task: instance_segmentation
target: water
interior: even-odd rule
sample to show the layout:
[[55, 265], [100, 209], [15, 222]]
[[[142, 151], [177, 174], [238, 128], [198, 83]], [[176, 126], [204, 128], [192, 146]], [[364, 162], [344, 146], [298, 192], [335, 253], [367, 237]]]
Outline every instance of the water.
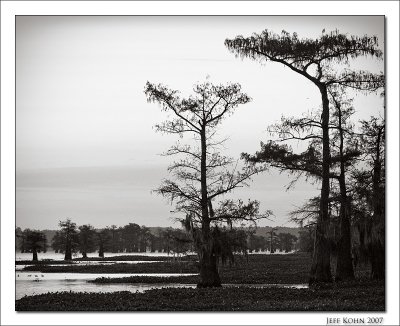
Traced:
[[[119, 253], [115, 253], [105, 252], [104, 254], [105, 258], [111, 257], [122, 256], [145, 256], [154, 257], [156, 256], [161, 257], [173, 257], [173, 255], [162, 252], [151, 252]], [[58, 260], [64, 260], [64, 254], [60, 253], [56, 253], [53, 251], [48, 251], [45, 253], [38, 253], [38, 259], [41, 260], [47, 259]], [[26, 253], [16, 252], [16, 261], [27, 260], [32, 260], [32, 253]], [[88, 253], [87, 256], [90, 258], [99, 258], [97, 251], [92, 253]], [[80, 254], [74, 254], [72, 258], [80, 258], [83, 256]]]
[[[195, 288], [196, 284], [185, 284], [169, 283], [149, 284], [145, 283], [131, 284], [100, 284], [88, 283], [87, 281], [100, 277], [105, 277], [116, 278], [134, 276], [188, 276], [197, 274], [183, 274], [179, 273], [173, 274], [155, 274], [151, 273], [129, 274], [70, 273], [51, 273], [29, 272], [22, 272], [21, 269], [30, 265], [16, 265], [16, 299], [19, 299], [26, 295], [44, 294], [50, 292], [72, 291], [73, 292], [114, 292], [118, 291], [143, 292], [150, 289], [154, 289], [166, 287], [181, 288]], [[265, 288], [272, 287], [295, 288], [307, 288], [308, 284], [223, 284], [227, 287], [235, 287], [239, 286]], [[130, 264], [145, 263], [156, 263], [159, 261], [75, 261], [76, 264], [99, 265], [103, 264], [108, 265], [118, 263], [126, 263]], [[143, 255], [150, 256], [168, 256], [168, 253], [105, 253], [105, 257], [120, 256], [130, 255], [131, 256]], [[39, 253], [39, 260], [46, 259], [50, 259], [59, 261], [64, 259], [64, 255], [51, 252]], [[16, 253], [16, 260], [31, 260], [33, 255], [29, 253]], [[91, 253], [87, 257], [98, 257], [97, 253]], [[72, 264], [62, 264], [57, 266], [69, 266]], [[78, 259], [78, 256], [73, 257]]]
[[[151, 263], [156, 263], [160, 261], [74, 261], [74, 263], [72, 264], [46, 264], [46, 266], [63, 266], [82, 265], [110, 265], [119, 263], [124, 264], [130, 264]], [[22, 271], [25, 267], [34, 265], [32, 264], [27, 264], [25, 265], [16, 265], [15, 268], [16, 271]]]
[[116, 274], [72, 273], [48, 273], [26, 272], [16, 272], [16, 299], [19, 299], [26, 295], [30, 295], [41, 294], [49, 292], [71, 291], [74, 292], [110, 292], [119, 291], [142, 292], [150, 289], [166, 287], [195, 287], [195, 284], [173, 284], [169, 283], [155, 284], [100, 284], [88, 283], [87, 281], [100, 277], [105, 277], [114, 278], [134, 276], [154, 276], [158, 277], [181, 276], [189, 276], [197, 274], [165, 274], [161, 273], [157, 274]]
[[166, 287], [181, 288], [195, 288], [196, 284], [177, 284], [173, 283], [151, 284], [99, 284], [89, 283], [85, 280], [76, 279], [62, 282], [55, 280], [46, 281], [46, 287], [39, 283], [41, 282], [23, 281], [17, 281], [16, 292], [16, 299], [18, 300], [26, 295], [28, 296], [48, 293], [49, 292], [60, 292], [64, 291], [81, 292], [89, 292], [96, 293], [100, 292], [105, 293], [122, 291], [137, 292], [143, 292], [147, 290]]
[[[72, 273], [54, 273], [16, 272], [16, 299], [19, 299], [26, 295], [34, 295], [52, 292], [70, 291], [75, 292], [114, 292], [119, 291], [142, 292], [147, 290], [167, 287], [171, 288], [196, 288], [195, 284], [164, 283], [152, 284], [143, 283], [131, 284], [102, 284], [88, 283], [87, 281], [100, 277], [107, 277], [114, 278], [134, 276], [156, 276], [160, 277], [177, 276], [188, 276], [196, 274], [131, 274], [116, 274]], [[237, 287], [268, 288], [272, 287], [293, 288], [301, 289], [308, 288], [308, 284], [224, 284], [224, 287]]]

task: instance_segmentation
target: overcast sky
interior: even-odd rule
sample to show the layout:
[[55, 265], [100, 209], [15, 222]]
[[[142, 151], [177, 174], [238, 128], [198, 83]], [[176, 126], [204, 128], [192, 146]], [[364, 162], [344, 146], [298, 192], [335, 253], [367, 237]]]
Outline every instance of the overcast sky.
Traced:
[[[230, 138], [227, 144], [227, 154], [238, 158], [241, 152], [252, 153], [259, 149], [260, 140], [269, 140], [266, 127], [280, 119], [281, 115], [295, 116], [310, 109], [319, 107], [320, 99], [317, 88], [303, 78], [275, 63], [260, 63], [236, 58], [224, 47], [224, 40], [240, 34], [246, 36], [267, 28], [279, 33], [283, 30], [298, 33], [299, 37], [318, 37], [323, 29], [327, 31], [338, 29], [342, 32], [359, 35], [377, 35], [382, 49], [384, 37], [384, 17], [285, 16], [241, 17], [157, 17], [141, 16], [119, 17], [62, 17], [18, 16], [16, 20], [16, 165], [17, 169], [16, 202], [16, 225], [24, 227], [57, 229], [58, 221], [68, 217], [78, 224], [90, 223], [98, 228], [113, 224], [122, 225], [131, 222], [149, 226], [173, 226], [170, 212], [173, 208], [161, 197], [151, 193], [167, 175], [168, 158], [158, 156], [175, 142], [177, 138], [156, 133], [152, 127], [167, 118], [157, 105], [147, 103], [143, 90], [146, 82], [163, 83], [188, 95], [194, 83], [204, 81], [207, 76], [215, 83], [239, 82], [244, 92], [252, 98], [252, 102], [239, 107], [234, 115], [225, 121], [219, 133]], [[291, 181], [285, 176], [273, 172], [255, 177], [250, 188], [239, 190], [233, 197], [259, 199], [262, 209], [272, 209], [276, 215], [274, 221], [263, 221], [260, 225], [291, 226], [287, 221], [287, 213], [308, 198], [318, 193], [318, 186], [301, 182], [287, 193], [284, 187]], [[382, 100], [377, 96], [357, 95], [355, 100], [356, 120], [381, 113]], [[383, 63], [361, 58], [356, 67], [376, 72], [383, 71]]]

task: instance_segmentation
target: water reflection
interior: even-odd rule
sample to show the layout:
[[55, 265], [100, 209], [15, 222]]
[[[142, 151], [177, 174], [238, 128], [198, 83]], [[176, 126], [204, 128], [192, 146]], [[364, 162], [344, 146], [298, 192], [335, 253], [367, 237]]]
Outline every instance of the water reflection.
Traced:
[[[16, 299], [19, 299], [26, 295], [31, 295], [42, 294], [52, 292], [70, 291], [75, 292], [113, 292], [118, 291], [143, 292], [150, 289], [162, 288], [166, 287], [173, 288], [195, 288], [196, 284], [159, 283], [155, 284], [140, 283], [134, 284], [99, 284], [89, 283], [86, 281], [101, 277], [108, 277], [113, 278], [135, 276], [161, 276], [165, 277], [172, 276], [188, 276], [197, 274], [165, 274], [161, 273], [157, 274], [96, 274], [74, 273], [42, 273], [16, 272]], [[308, 288], [308, 284], [224, 284], [223, 287], [250, 287], [267, 288], [272, 287], [295, 288]]]
[[[71, 264], [72, 263], [66, 264], [46, 264], [46, 266], [70, 266], [79, 264], [80, 265], [102, 265], [123, 264], [130, 264], [151, 263], [157, 263], [161, 261], [75, 261]], [[26, 267], [34, 265], [32, 264], [28, 264], [24, 265], [16, 265], [15, 268], [16, 271], [21, 271]]]
[[195, 287], [195, 285], [179, 284], [99, 284], [89, 283], [86, 281], [101, 277], [105, 277], [114, 278], [134, 276], [156, 276], [160, 277], [179, 276], [190, 276], [195, 274], [166, 273], [150, 274], [143, 273], [137, 274], [121, 274], [77, 273], [48, 273], [26, 272], [16, 272], [16, 299], [19, 299], [26, 295], [30, 295], [41, 294], [49, 292], [71, 291], [74, 292], [108, 292], [121, 291], [142, 292], [149, 289], [167, 287]]
[[87, 283], [87, 280], [78, 279], [72, 280], [49, 280], [45, 281], [45, 285], [41, 282], [34, 282], [25, 280], [21, 281], [17, 280], [16, 291], [16, 299], [20, 299], [26, 295], [33, 295], [42, 294], [50, 292], [60, 292], [64, 291], [81, 292], [115, 292], [119, 291], [142, 292], [151, 289], [166, 287], [183, 288], [181, 287], [190, 288], [196, 288], [195, 284], [164, 284], [101, 284]]
[[[118, 253], [104, 252], [104, 258], [124, 256], [138, 256], [161, 257], [174, 257], [174, 255], [163, 252], [145, 252], [123, 253]], [[64, 254], [60, 253], [56, 253], [53, 251], [48, 251], [45, 253], [39, 253], [38, 256], [39, 260], [51, 259], [52, 260], [64, 260]], [[27, 260], [32, 260], [32, 253], [26, 253], [16, 252], [16, 261]], [[95, 252], [87, 254], [88, 258], [94, 258], [103, 259], [98, 257], [98, 253]], [[72, 258], [82, 258], [82, 255], [74, 254]]]

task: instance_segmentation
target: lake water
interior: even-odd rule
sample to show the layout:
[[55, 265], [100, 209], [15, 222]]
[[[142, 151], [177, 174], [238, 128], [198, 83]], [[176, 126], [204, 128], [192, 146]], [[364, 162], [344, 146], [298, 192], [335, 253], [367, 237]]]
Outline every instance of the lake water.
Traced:
[[157, 274], [148, 274], [144, 273], [138, 274], [116, 274], [72, 273], [51, 273], [29, 272], [16, 272], [16, 299], [19, 299], [26, 295], [30, 295], [41, 294], [49, 292], [71, 291], [74, 292], [110, 292], [119, 291], [142, 292], [149, 289], [167, 287], [194, 287], [197, 285], [177, 284], [172, 284], [168, 283], [164, 284], [100, 284], [88, 283], [87, 281], [100, 277], [107, 277], [114, 278], [134, 276], [156, 276], [160, 277], [177, 276], [186, 276], [197, 275], [195, 274], [185, 274], [175, 273], [165, 274], [161, 273]]
[[[146, 256], [153, 257], [157, 256], [166, 257], [173, 257], [173, 255], [162, 252], [148, 252], [126, 253], [115, 253], [105, 252], [104, 254], [105, 258], [111, 257], [126, 256]], [[38, 253], [38, 259], [41, 260], [45, 259], [60, 260], [64, 260], [64, 254], [60, 253], [56, 253], [53, 251], [48, 251], [45, 253]], [[16, 261], [25, 260], [32, 260], [32, 253], [26, 253], [16, 252]], [[94, 252], [95, 253], [89, 253], [86, 255], [90, 258], [99, 258], [98, 253]], [[80, 254], [74, 254], [72, 258], [80, 258], [83, 256]]]
[[[188, 276], [197, 274], [106, 274], [70, 273], [46, 273], [24, 272], [16, 272], [16, 299], [20, 299], [26, 295], [31, 295], [42, 294], [52, 292], [70, 291], [75, 292], [114, 292], [119, 291], [142, 292], [151, 289], [163, 288], [167, 287], [171, 288], [195, 288], [197, 284], [183, 284], [169, 283], [149, 284], [145, 283], [131, 284], [102, 284], [88, 283], [87, 281], [100, 277], [111, 277], [109, 278], [136, 276], [162, 276], [166, 277], [171, 276]], [[224, 287], [234, 287], [239, 286], [269, 288], [270, 287], [296, 288], [308, 288], [308, 284], [224, 284]]]
[[[70, 273], [53, 273], [25, 272], [21, 271], [26, 265], [16, 265], [16, 299], [19, 299], [26, 295], [32, 295], [53, 292], [69, 291], [76, 292], [114, 292], [118, 291], [143, 292], [150, 289], [169, 287], [178, 288], [195, 288], [196, 284], [182, 284], [170, 283], [148, 284], [143, 283], [137, 284], [100, 284], [88, 283], [87, 281], [100, 277], [107, 277], [114, 278], [134, 276], [188, 276], [197, 274], [183, 274], [179, 273], [173, 274], [155, 274], [151, 273], [129, 274]], [[308, 284], [224, 284], [224, 286], [231, 287], [235, 286], [258, 287], [276, 287], [307, 288]], [[93, 265], [123, 263], [133, 264], [142, 263], [157, 263], [157, 261], [76, 261], [77, 264], [88, 264]], [[167, 253], [105, 253], [105, 258], [115, 256], [131, 255], [132, 256], [143, 255], [150, 256], [168, 256]], [[39, 253], [39, 260], [45, 259], [64, 260], [64, 255], [53, 252]], [[33, 255], [29, 253], [16, 253], [16, 260], [31, 260]], [[97, 257], [97, 253], [92, 253], [87, 257]], [[55, 265], [58, 266], [70, 266], [70, 264]]]
[[[156, 263], [160, 261], [74, 261], [74, 263], [72, 264], [46, 264], [46, 266], [63, 266], [84, 265], [110, 265], [119, 263], [122, 264], [130, 264], [151, 263]], [[16, 271], [22, 271], [24, 268], [28, 266], [32, 266], [34, 264], [26, 264], [24, 265], [16, 265], [15, 268]]]

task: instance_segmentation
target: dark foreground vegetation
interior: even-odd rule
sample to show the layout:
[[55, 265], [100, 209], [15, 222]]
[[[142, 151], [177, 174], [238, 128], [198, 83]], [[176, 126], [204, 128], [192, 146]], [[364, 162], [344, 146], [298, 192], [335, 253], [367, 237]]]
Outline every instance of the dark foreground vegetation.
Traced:
[[358, 282], [354, 281], [350, 283], [330, 284], [320, 288], [300, 289], [278, 288], [257, 288], [239, 287], [198, 289], [178, 288], [167, 288], [150, 290], [143, 293], [120, 292], [110, 293], [77, 293], [65, 292], [25, 297], [16, 301], [16, 311], [23, 311], [385, 311], [385, 305], [384, 282]]
[[[220, 265], [219, 270], [222, 284], [305, 284], [308, 282], [309, 268], [311, 261], [311, 256], [306, 253], [295, 253], [297, 254], [279, 255], [258, 255], [236, 256], [234, 264], [230, 265]], [[135, 276], [119, 278], [114, 278], [100, 277], [90, 282], [97, 283], [168, 283], [198, 284], [199, 276], [195, 276], [154, 277], [152, 276]], [[355, 268], [357, 279], [368, 279], [369, 269], [369, 265], [360, 264]], [[161, 266], [158, 263], [152, 267]]]
[[[302, 254], [274, 255], [258, 255], [236, 256], [233, 264], [223, 265], [219, 265], [219, 269], [222, 284], [298, 284], [307, 283], [308, 279], [308, 270], [311, 259], [309, 254]], [[164, 278], [147, 276], [135, 276], [120, 278], [99, 278], [93, 281], [96, 283], [172, 283], [197, 284], [199, 280], [199, 275], [194, 276], [186, 276], [168, 277]], [[158, 263], [151, 266], [156, 270], [164, 263]], [[188, 266], [192, 263], [180, 263]]]

